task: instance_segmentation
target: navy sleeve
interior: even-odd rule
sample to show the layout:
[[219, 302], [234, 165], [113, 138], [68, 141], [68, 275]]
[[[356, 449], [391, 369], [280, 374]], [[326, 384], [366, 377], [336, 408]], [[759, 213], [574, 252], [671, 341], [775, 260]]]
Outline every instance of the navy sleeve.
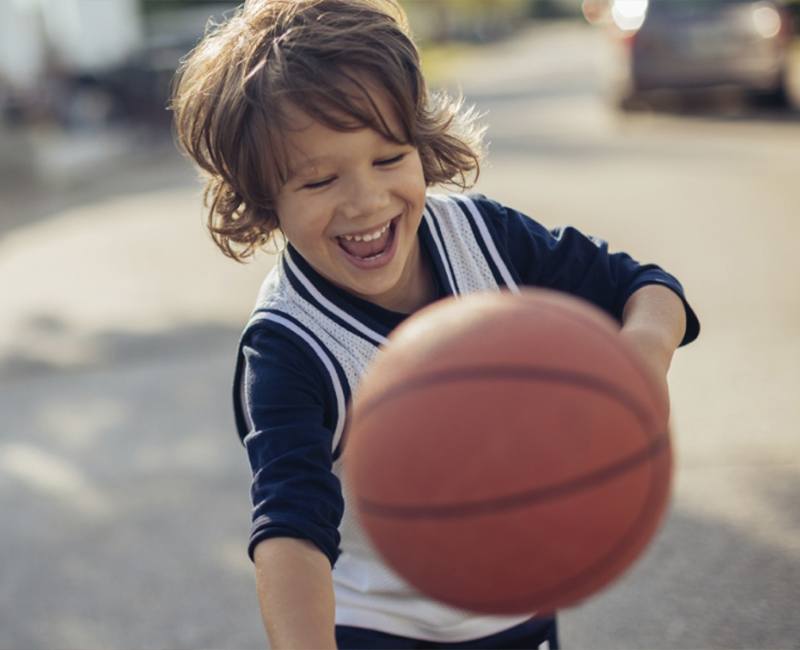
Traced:
[[340, 482], [333, 472], [333, 427], [329, 421], [328, 388], [320, 367], [299, 341], [293, 341], [291, 335], [258, 328], [243, 341], [244, 366], [242, 400], [249, 431], [244, 440], [253, 475], [251, 491], [252, 506], [252, 527], [248, 551], [252, 560], [256, 544], [270, 537], [293, 537], [312, 541], [334, 564], [338, 555], [340, 538], [338, 530], [344, 508]]
[[686, 329], [680, 345], [686, 345], [699, 335], [699, 321], [685, 297], [683, 288], [678, 280], [655, 264], [641, 264], [624, 252], [610, 253], [607, 242], [585, 235], [571, 226], [550, 230], [523, 214], [481, 196], [473, 196], [498, 246], [499, 251], [510, 264], [521, 284], [563, 291], [588, 300], [620, 321], [626, 301], [637, 290], [648, 284], [661, 284], [673, 290], [682, 300], [686, 314]]

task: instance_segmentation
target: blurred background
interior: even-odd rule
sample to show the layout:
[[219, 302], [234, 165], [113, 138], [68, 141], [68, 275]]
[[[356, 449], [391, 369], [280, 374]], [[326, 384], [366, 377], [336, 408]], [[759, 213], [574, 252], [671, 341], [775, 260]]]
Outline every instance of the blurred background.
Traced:
[[[168, 0], [0, 0], [0, 513], [0, 648], [256, 648], [264, 643], [246, 544], [249, 527], [249, 467], [231, 421], [230, 386], [237, 339], [273, 255], [240, 266], [220, 255], [205, 232], [200, 182], [174, 147], [166, 104], [174, 68], [213, 20], [219, 21], [236, 3]], [[800, 262], [800, 0], [406, 0], [407, 9], [431, 84], [462, 93], [485, 114], [491, 151], [476, 188], [552, 226], [568, 223], [609, 240], [612, 247], [661, 264], [680, 278], [704, 325], [700, 340], [675, 356], [671, 378], [677, 466], [672, 510], [657, 540], [635, 568], [607, 591], [563, 615], [563, 643], [570, 648], [800, 648], [800, 437]]]

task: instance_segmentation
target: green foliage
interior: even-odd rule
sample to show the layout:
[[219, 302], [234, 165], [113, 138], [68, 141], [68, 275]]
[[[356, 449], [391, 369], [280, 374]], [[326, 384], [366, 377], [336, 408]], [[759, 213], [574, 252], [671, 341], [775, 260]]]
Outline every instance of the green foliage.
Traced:
[[146, 14], [157, 13], [163, 11], [170, 11], [188, 7], [213, 6], [229, 5], [233, 7], [241, 3], [231, 0], [139, 0], [142, 11]]
[[491, 14], [499, 15], [510, 14], [519, 15], [521, 9], [525, 9], [529, 4], [531, 0], [401, 0], [401, 4], [413, 10], [414, 6], [429, 5], [434, 2], [438, 10], [455, 15], [462, 15], [468, 17], [476, 17]]
[[531, 17], [543, 19], [566, 18], [578, 17], [580, 14], [580, 2], [568, 2], [564, 0], [528, 0], [529, 14]]
[[528, 15], [530, 0], [400, 0], [408, 14], [414, 35], [420, 43], [439, 43], [456, 41], [463, 42], [484, 42], [500, 38], [514, 31]]

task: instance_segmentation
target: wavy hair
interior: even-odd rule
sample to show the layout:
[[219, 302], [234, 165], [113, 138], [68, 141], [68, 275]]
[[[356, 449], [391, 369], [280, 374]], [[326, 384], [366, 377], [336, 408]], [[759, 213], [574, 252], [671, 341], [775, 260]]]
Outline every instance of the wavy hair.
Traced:
[[[342, 131], [371, 127], [388, 139], [417, 147], [427, 185], [448, 184], [465, 189], [473, 184], [479, 175], [483, 130], [476, 123], [476, 112], [444, 93], [429, 93], [422, 75], [418, 51], [412, 40], [404, 12], [394, 0], [249, 0], [221, 25], [211, 26], [197, 47], [182, 61], [175, 78], [171, 103], [178, 145], [201, 168], [206, 182], [204, 194], [208, 228], [214, 241], [225, 255], [242, 262], [265, 244], [280, 226], [274, 200], [287, 174], [282, 136], [287, 127], [286, 104], [296, 106], [323, 125]], [[404, 132], [392, 133], [368, 92], [364, 78], [385, 90]]]

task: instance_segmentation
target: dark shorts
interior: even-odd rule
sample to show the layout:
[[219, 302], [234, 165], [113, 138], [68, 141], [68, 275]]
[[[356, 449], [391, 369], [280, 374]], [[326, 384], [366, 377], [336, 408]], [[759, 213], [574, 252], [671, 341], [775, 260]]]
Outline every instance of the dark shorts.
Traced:
[[449, 648], [498, 650], [513, 649], [535, 650], [546, 641], [548, 650], [559, 649], [556, 618], [534, 618], [524, 623], [499, 633], [478, 639], [453, 643], [446, 643], [418, 640], [363, 628], [344, 626], [336, 626], [336, 637], [337, 645], [340, 650], [358, 649], [391, 650]]

